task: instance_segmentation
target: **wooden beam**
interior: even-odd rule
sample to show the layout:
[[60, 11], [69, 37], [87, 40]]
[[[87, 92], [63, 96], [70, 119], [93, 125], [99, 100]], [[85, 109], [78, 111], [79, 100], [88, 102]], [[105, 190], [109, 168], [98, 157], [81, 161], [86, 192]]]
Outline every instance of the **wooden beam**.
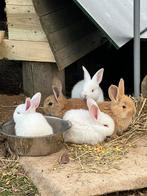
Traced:
[[53, 54], [48, 43], [49, 42], [42, 42], [24, 41], [12, 40], [4, 39], [2, 43], [0, 45], [0, 59], [7, 58], [5, 59], [14, 60], [31, 61], [49, 62], [55, 62], [55, 59]]

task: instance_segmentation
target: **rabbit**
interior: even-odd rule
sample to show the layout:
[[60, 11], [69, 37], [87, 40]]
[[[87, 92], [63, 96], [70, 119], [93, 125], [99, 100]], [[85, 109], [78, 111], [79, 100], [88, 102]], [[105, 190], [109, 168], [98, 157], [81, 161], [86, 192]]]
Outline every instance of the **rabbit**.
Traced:
[[[41, 99], [41, 93], [39, 92], [34, 95], [33, 96], [31, 99], [29, 98], [27, 98], [31, 100], [29, 101], [37, 104], [36, 105], [33, 109], [32, 107], [31, 110], [35, 112], [36, 110], [39, 106]], [[24, 103], [17, 106], [17, 111], [19, 111], [19, 113], [23, 113], [25, 110], [26, 106]], [[14, 120], [15, 122], [15, 117]]]
[[53, 133], [53, 129], [52, 128], [47, 121], [44, 116], [40, 113], [36, 112], [36, 110], [38, 107], [40, 103], [41, 98], [41, 94], [39, 93], [35, 94], [36, 95], [32, 97], [34, 99], [26, 98], [25, 104], [18, 105], [15, 110], [13, 116], [13, 117], [15, 124], [15, 133], [17, 136], [30, 137], [36, 137], [49, 135]]
[[56, 116], [62, 118], [65, 112], [71, 109], [79, 109], [81, 108], [86, 109], [87, 107], [86, 103], [85, 101], [78, 98], [74, 98], [68, 99], [63, 95], [62, 90], [62, 85], [60, 80], [56, 78], [54, 78], [53, 85], [52, 84], [53, 95], [48, 96], [48, 97], [44, 100], [43, 107], [44, 114], [49, 115]]
[[129, 97], [130, 96], [125, 95], [124, 79], [120, 79], [118, 87], [114, 85], [110, 85], [109, 89], [108, 90], [109, 97], [111, 101], [105, 101], [97, 104], [99, 105], [100, 110], [106, 113], [111, 116], [114, 120], [115, 124], [115, 131], [113, 135], [114, 138], [117, 135], [122, 135], [122, 134], [128, 127], [131, 123], [136, 113], [136, 109], [134, 101]]
[[87, 102], [88, 110], [80, 109], [71, 110], [67, 111], [63, 117], [64, 120], [68, 120], [72, 123], [72, 127], [63, 134], [64, 141], [67, 142], [82, 144], [88, 144], [95, 145], [95, 144], [103, 142], [107, 136], [111, 136], [113, 134], [115, 125], [113, 119], [108, 115], [100, 111], [100, 110], [97, 104], [93, 99], [89, 98], [88, 97]]
[[103, 76], [104, 69], [102, 68], [96, 72], [92, 78], [87, 70], [84, 66], [82, 66], [84, 73], [84, 80], [82, 80], [75, 84], [72, 90], [71, 95], [72, 98], [83, 98], [81, 99], [93, 98], [95, 101], [100, 102], [104, 101], [104, 97], [103, 92], [100, 86], [98, 85], [101, 83]]

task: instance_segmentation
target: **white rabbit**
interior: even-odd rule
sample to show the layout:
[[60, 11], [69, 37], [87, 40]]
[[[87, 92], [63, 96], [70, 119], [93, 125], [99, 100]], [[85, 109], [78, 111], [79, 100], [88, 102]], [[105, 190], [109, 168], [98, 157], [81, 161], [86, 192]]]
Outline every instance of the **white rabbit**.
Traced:
[[93, 145], [101, 142], [104, 141], [107, 136], [111, 136], [113, 134], [115, 126], [113, 119], [108, 115], [104, 113], [99, 110], [98, 106], [94, 100], [88, 97], [87, 102], [88, 110], [80, 109], [67, 111], [63, 117], [64, 120], [68, 120], [72, 122], [72, 127], [67, 131], [63, 134], [64, 140], [66, 142], [70, 142], [75, 143], [82, 144], [84, 143]]
[[80, 98], [84, 99], [91, 98], [95, 100], [96, 102], [100, 102], [104, 101], [104, 97], [103, 92], [100, 86], [99, 85], [102, 80], [103, 76], [104, 69], [102, 68], [96, 72], [92, 78], [91, 77], [89, 73], [85, 67], [83, 65], [84, 76], [84, 80], [82, 80], [75, 84], [72, 90], [71, 95], [72, 98]]
[[[38, 92], [34, 95], [33, 96], [31, 99], [29, 97], [28, 100], [29, 98], [31, 103], [32, 101], [35, 105], [36, 103], [35, 107], [31, 108], [32, 113], [33, 112], [37, 111], [36, 110], [39, 106], [41, 99], [41, 94], [42, 93]], [[24, 103], [19, 105], [18, 104], [16, 111], [17, 109], [17, 113], [15, 111], [13, 115], [14, 123], [15, 121], [15, 114], [19, 113], [21, 113], [25, 112], [26, 106], [26, 104]]]
[[36, 93], [33, 97], [32, 99], [28, 98], [26, 98], [25, 104], [21, 104], [18, 106], [16, 108], [14, 112], [13, 117], [15, 124], [15, 132], [17, 136], [31, 137], [35, 137], [49, 135], [53, 133], [53, 129], [52, 128], [47, 121], [44, 116], [40, 113], [36, 112], [36, 110], [38, 107], [40, 103], [41, 98], [41, 94], [40, 93]]

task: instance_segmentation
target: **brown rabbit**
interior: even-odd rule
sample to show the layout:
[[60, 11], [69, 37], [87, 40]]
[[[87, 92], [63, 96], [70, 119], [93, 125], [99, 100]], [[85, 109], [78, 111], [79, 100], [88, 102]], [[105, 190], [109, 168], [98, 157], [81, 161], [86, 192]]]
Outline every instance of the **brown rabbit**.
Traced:
[[62, 85], [60, 80], [56, 78], [54, 78], [52, 87], [53, 93], [53, 95], [48, 96], [45, 100], [43, 106], [43, 110], [46, 115], [51, 115], [59, 117], [63, 117], [64, 113], [69, 110], [74, 109], [87, 109], [87, 107], [86, 102], [82, 100], [79, 98], [74, 98], [68, 99], [63, 95], [62, 90]]
[[124, 80], [122, 79], [120, 79], [118, 87], [114, 85], [111, 85], [108, 90], [109, 98], [112, 100], [110, 101], [105, 101], [101, 103], [98, 104], [101, 111], [105, 112], [106, 113], [112, 117], [115, 123], [115, 131], [113, 135], [121, 135], [128, 127], [131, 123], [136, 113], [136, 109], [134, 101], [129, 97], [126, 95], [125, 94]]
[[[101, 111], [106, 113], [112, 117], [115, 123], [115, 131], [113, 135], [114, 137], [116, 134], [120, 135], [126, 130], [131, 123], [134, 116], [135, 116], [136, 112], [135, 104], [133, 100], [131, 98], [124, 94], [124, 80], [120, 79], [118, 87], [114, 85], [111, 85], [108, 90], [110, 101], [106, 101], [99, 103], [98, 104]], [[51, 95], [46, 98], [44, 102], [43, 109], [45, 114], [49, 115], [49, 114], [54, 116], [63, 117], [64, 113], [69, 110], [74, 109], [87, 109], [86, 103], [82, 100], [77, 98], [68, 99], [63, 95], [61, 82], [57, 79], [52, 86], [53, 91], [54, 95]]]

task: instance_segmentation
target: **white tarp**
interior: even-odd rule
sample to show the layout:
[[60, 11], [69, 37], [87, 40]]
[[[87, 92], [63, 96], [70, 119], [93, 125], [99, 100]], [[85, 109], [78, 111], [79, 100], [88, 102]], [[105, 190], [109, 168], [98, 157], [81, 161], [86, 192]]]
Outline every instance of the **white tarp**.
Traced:
[[[133, 26], [133, 0], [75, 0], [78, 4], [90, 17], [99, 27], [101, 27], [113, 42], [116, 46], [121, 47], [131, 39], [133, 38], [133, 31], [134, 27]], [[140, 0], [141, 4], [140, 15], [141, 19], [140, 29], [141, 31], [147, 28], [147, 0]], [[147, 38], [147, 34], [146, 32], [141, 35], [142, 38]]]

